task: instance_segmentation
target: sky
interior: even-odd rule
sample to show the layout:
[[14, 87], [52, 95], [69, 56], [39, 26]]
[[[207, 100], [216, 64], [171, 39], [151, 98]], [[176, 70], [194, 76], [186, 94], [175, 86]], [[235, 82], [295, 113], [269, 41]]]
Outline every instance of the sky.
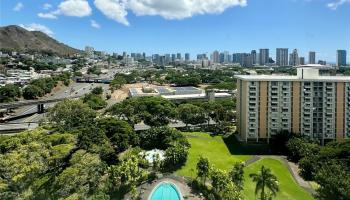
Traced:
[[210, 53], [215, 50], [224, 51], [229, 51], [230, 53], [249, 52], [254, 49], [269, 48], [271, 57], [275, 57], [275, 48], [289, 48], [290, 53], [295, 48], [299, 50], [299, 54], [307, 58], [307, 51], [317, 51], [316, 58], [332, 62], [336, 61], [336, 49], [344, 49], [348, 51], [348, 60], [350, 60], [350, 0], [50, 0], [0, 0], [0, 26], [13, 25], [19, 25], [29, 30], [39, 30], [64, 43], [76, 48], [83, 49], [87, 45], [92, 46], [97, 50], [111, 52], [144, 52], [148, 54], [157, 53], [161, 54], [170, 53], [190, 53], [193, 59], [197, 53]]

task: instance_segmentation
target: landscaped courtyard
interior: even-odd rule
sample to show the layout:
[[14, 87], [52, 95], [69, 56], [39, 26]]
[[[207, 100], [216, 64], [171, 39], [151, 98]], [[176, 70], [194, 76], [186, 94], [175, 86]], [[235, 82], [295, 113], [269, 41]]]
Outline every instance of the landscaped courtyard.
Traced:
[[[175, 173], [178, 175], [196, 178], [196, 165], [200, 155], [209, 159], [210, 163], [217, 168], [228, 170], [232, 167], [235, 162], [243, 162], [253, 157], [255, 154], [247, 154], [247, 149], [242, 149], [241, 153], [239, 147], [236, 142], [232, 141], [232, 146], [228, 147], [229, 143], [220, 136], [211, 136], [205, 133], [196, 132], [194, 133], [183, 133], [186, 135], [191, 146], [186, 164]], [[277, 195], [276, 199], [290, 200], [295, 199], [311, 200], [313, 197], [296, 183], [285, 164], [279, 160], [272, 158], [263, 158], [245, 167], [245, 175], [244, 190], [243, 192], [245, 199], [256, 199], [255, 194], [255, 185], [249, 176], [250, 173], [257, 173], [263, 165], [271, 169], [272, 173], [277, 176], [279, 183], [280, 191]], [[237, 146], [237, 149], [234, 147]]]
[[277, 194], [275, 199], [280, 200], [310, 200], [314, 198], [296, 183], [292, 176], [285, 165], [279, 160], [271, 158], [264, 158], [253, 163], [245, 168], [244, 174], [245, 180], [244, 185], [244, 189], [243, 193], [246, 199], [255, 199], [255, 184], [248, 175], [251, 173], [256, 173], [260, 170], [262, 165], [266, 167], [271, 169], [272, 173], [277, 177], [279, 184], [280, 190]]
[[186, 164], [181, 169], [176, 172], [178, 175], [183, 176], [191, 177], [195, 178], [196, 174], [196, 166], [199, 156], [201, 155], [208, 158], [212, 165], [220, 169], [229, 170], [235, 162], [243, 162], [252, 157], [251, 155], [232, 155], [227, 147], [224, 142], [221, 136], [211, 136], [205, 133], [196, 132], [194, 133], [185, 133], [191, 146]]

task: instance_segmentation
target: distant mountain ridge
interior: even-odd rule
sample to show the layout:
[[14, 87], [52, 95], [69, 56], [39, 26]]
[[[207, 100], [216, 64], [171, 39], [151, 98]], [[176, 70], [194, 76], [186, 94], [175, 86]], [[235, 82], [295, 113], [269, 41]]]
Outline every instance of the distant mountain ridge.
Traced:
[[81, 51], [71, 47], [62, 43], [61, 43], [42, 32], [38, 31], [29, 31], [19, 26], [13, 25], [9, 25], [11, 26], [0, 27], [0, 49], [7, 49], [16, 51], [21, 52], [40, 52], [56, 54], [62, 56], [68, 55], [72, 55]]

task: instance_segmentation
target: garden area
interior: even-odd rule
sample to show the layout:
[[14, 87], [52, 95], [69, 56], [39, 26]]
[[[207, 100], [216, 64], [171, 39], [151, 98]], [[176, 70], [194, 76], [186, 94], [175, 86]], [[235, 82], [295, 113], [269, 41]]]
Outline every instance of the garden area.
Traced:
[[274, 199], [281, 200], [288, 200], [299, 199], [306, 200], [313, 199], [313, 197], [296, 183], [292, 176], [285, 165], [279, 160], [271, 158], [264, 158], [244, 168], [245, 169], [244, 176], [244, 188], [243, 195], [248, 199], [255, 199], [255, 193], [254, 195], [255, 188], [255, 184], [249, 176], [250, 173], [258, 172], [262, 165], [263, 166], [270, 168], [272, 172], [277, 178], [279, 183], [280, 191]]
[[[233, 166], [237, 162], [241, 163], [246, 161], [255, 155], [261, 153], [266, 150], [264, 146], [260, 147], [256, 146], [249, 150], [232, 137], [224, 138], [221, 136], [212, 136], [206, 133], [198, 132], [191, 133], [184, 133], [188, 140], [191, 146], [189, 150], [188, 159], [183, 167], [176, 171], [176, 175], [196, 178], [197, 174], [196, 166], [200, 156], [207, 158], [212, 166], [221, 170], [229, 171]], [[249, 176], [250, 173], [258, 172], [262, 165], [272, 170], [271, 171], [277, 178], [279, 186], [279, 191], [275, 199], [281, 199], [285, 200], [300, 199], [306, 200], [314, 198], [296, 183], [286, 166], [279, 160], [272, 158], [264, 158], [244, 167], [244, 182], [243, 197], [246, 199], [255, 199], [255, 188], [256, 184]], [[256, 154], [252, 150], [256, 150]]]

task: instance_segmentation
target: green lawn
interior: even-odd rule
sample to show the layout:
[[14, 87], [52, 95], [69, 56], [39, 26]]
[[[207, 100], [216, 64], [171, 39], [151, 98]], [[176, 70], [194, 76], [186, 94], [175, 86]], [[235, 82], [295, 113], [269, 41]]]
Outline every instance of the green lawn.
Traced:
[[181, 176], [195, 177], [196, 173], [196, 166], [199, 156], [201, 155], [208, 158], [211, 164], [220, 169], [229, 170], [235, 162], [243, 162], [253, 156], [250, 155], [232, 155], [227, 147], [224, 142], [221, 136], [215, 136], [213, 137], [207, 134], [203, 133], [196, 132], [194, 133], [184, 133], [187, 137], [191, 145], [191, 147], [189, 151], [189, 155], [185, 166], [180, 169], [176, 173]]
[[296, 183], [285, 165], [281, 161], [271, 158], [264, 158], [250, 165], [245, 168], [245, 175], [244, 192], [245, 199], [256, 199], [255, 194], [255, 184], [248, 175], [251, 173], [258, 173], [262, 165], [271, 169], [272, 173], [277, 176], [279, 182], [280, 190], [275, 199], [280, 200], [311, 200], [314, 198]]
[[[211, 164], [220, 169], [229, 170], [235, 162], [243, 162], [251, 157], [255, 154], [263, 154], [266, 150], [265, 146], [249, 145], [243, 145], [238, 142], [232, 137], [224, 139], [220, 136], [215, 136], [213, 137], [204, 133], [194, 132], [196, 133], [184, 133], [188, 139], [191, 145], [187, 162], [183, 167], [176, 172], [177, 175], [191, 177], [196, 177], [196, 164], [200, 155], [208, 158]], [[313, 200], [312, 196], [299, 186], [295, 181], [285, 165], [281, 161], [271, 158], [265, 158], [254, 163], [245, 168], [245, 187], [243, 192], [245, 199], [253, 200], [256, 199], [254, 192], [255, 190], [255, 183], [253, 183], [249, 177], [249, 173], [257, 173], [263, 165], [271, 169], [273, 174], [277, 176], [280, 186], [280, 191], [275, 199], [284, 200]]]

